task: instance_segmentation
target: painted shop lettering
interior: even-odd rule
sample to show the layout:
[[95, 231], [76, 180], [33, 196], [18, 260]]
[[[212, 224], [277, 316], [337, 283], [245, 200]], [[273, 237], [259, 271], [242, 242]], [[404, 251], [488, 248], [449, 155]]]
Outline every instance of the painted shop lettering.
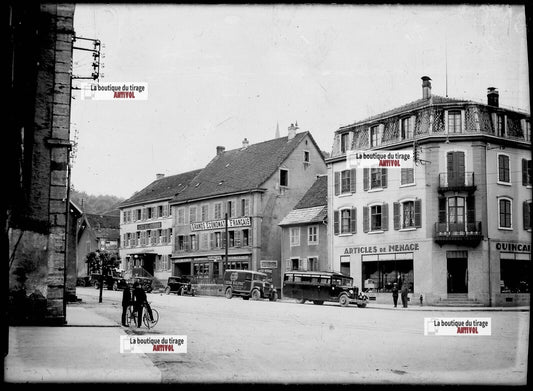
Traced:
[[399, 244], [385, 245], [381, 247], [377, 246], [371, 246], [349, 247], [345, 248], [344, 254], [361, 254], [384, 253], [390, 252], [392, 253], [396, 252], [419, 251], [419, 243], [406, 243], [404, 244]]
[[496, 249], [500, 251], [507, 252], [530, 252], [531, 250], [531, 245], [529, 244], [516, 243], [496, 242]]

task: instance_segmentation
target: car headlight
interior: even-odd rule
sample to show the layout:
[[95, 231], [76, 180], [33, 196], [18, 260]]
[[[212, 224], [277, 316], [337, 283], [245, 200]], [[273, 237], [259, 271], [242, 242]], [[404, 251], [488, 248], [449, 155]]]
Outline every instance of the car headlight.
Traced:
[[349, 290], [350, 295], [354, 295], [352, 294], [354, 293], [352, 289]]

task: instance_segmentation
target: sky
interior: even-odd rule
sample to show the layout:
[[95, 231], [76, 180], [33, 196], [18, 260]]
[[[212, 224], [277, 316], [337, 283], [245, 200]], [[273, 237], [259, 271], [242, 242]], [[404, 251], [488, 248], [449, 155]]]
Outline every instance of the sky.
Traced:
[[[274, 139], [278, 125], [280, 135], [284, 137], [290, 124], [297, 122], [301, 131], [309, 131], [322, 150], [331, 152], [334, 133], [338, 128], [422, 98], [421, 76], [432, 78], [432, 94], [486, 103], [487, 87], [498, 87], [500, 106], [530, 113], [525, 7], [518, 5], [192, 5], [168, 4], [152, 5], [140, 4], [77, 4], [74, 18], [75, 36], [100, 40], [102, 44], [100, 84], [128, 81], [148, 84], [148, 100], [83, 100], [74, 93], [71, 112], [71, 137], [77, 144], [72, 167], [72, 183], [75, 189], [94, 195], [111, 195], [128, 198], [155, 180], [158, 173], [173, 175], [205, 167], [215, 155], [217, 146], [223, 146], [228, 150], [240, 148], [245, 137], [251, 144]], [[91, 75], [91, 59], [84, 51], [74, 50], [74, 75]], [[82, 40], [77, 40], [74, 46], [82, 46]], [[73, 80], [74, 87], [81, 81]]]

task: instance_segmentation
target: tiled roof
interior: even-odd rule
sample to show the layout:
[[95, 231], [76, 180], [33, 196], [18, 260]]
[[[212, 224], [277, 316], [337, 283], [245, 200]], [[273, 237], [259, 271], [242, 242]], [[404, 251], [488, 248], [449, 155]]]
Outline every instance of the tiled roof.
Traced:
[[306, 223], [322, 222], [327, 215], [327, 206], [317, 206], [315, 207], [299, 209], [294, 209], [286, 216], [283, 219], [279, 224], [281, 226], [287, 225], [308, 224]]
[[120, 224], [120, 220], [119, 216], [113, 215], [84, 214], [90, 225], [93, 229], [102, 228], [117, 228], [118, 230]]
[[399, 114], [431, 105], [451, 103], [464, 103], [471, 102], [467, 100], [444, 97], [437, 95], [432, 95], [431, 100], [427, 98], [420, 99], [390, 110], [384, 112], [367, 118], [349, 125], [344, 126], [339, 129], [341, 131], [347, 128], [351, 128], [355, 125], [394, 115]]
[[85, 217], [91, 229], [94, 233], [97, 238], [105, 238], [111, 240], [118, 240], [120, 236], [119, 228], [120, 220], [119, 216], [110, 215], [86, 214], [85, 213]]
[[293, 209], [298, 209], [309, 208], [319, 206], [327, 206], [327, 176], [320, 176], [296, 205]]
[[294, 208], [279, 224], [280, 226], [287, 225], [304, 224], [308, 223], [321, 222], [327, 217], [327, 176], [320, 176], [304, 195]]
[[311, 134], [307, 131], [296, 134], [290, 141], [287, 136], [267, 141], [249, 145], [248, 147], [225, 151], [214, 157], [211, 161], [190, 184], [191, 185], [174, 198], [170, 203], [178, 203], [184, 201], [258, 189], [266, 180], [270, 178], [304, 138]]
[[203, 170], [200, 169], [195, 170], [175, 175], [165, 177], [156, 180], [143, 189], [134, 194], [134, 195], [120, 204], [119, 207], [124, 207], [129, 205], [152, 201], [155, 200], [168, 198], [169, 200], [185, 189], [193, 178]]

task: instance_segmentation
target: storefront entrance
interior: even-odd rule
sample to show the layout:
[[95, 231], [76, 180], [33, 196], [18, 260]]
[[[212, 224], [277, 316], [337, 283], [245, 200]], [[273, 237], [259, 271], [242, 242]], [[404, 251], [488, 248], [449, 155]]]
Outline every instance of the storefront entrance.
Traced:
[[447, 293], [468, 293], [468, 262], [467, 258], [448, 258], [447, 261]]

